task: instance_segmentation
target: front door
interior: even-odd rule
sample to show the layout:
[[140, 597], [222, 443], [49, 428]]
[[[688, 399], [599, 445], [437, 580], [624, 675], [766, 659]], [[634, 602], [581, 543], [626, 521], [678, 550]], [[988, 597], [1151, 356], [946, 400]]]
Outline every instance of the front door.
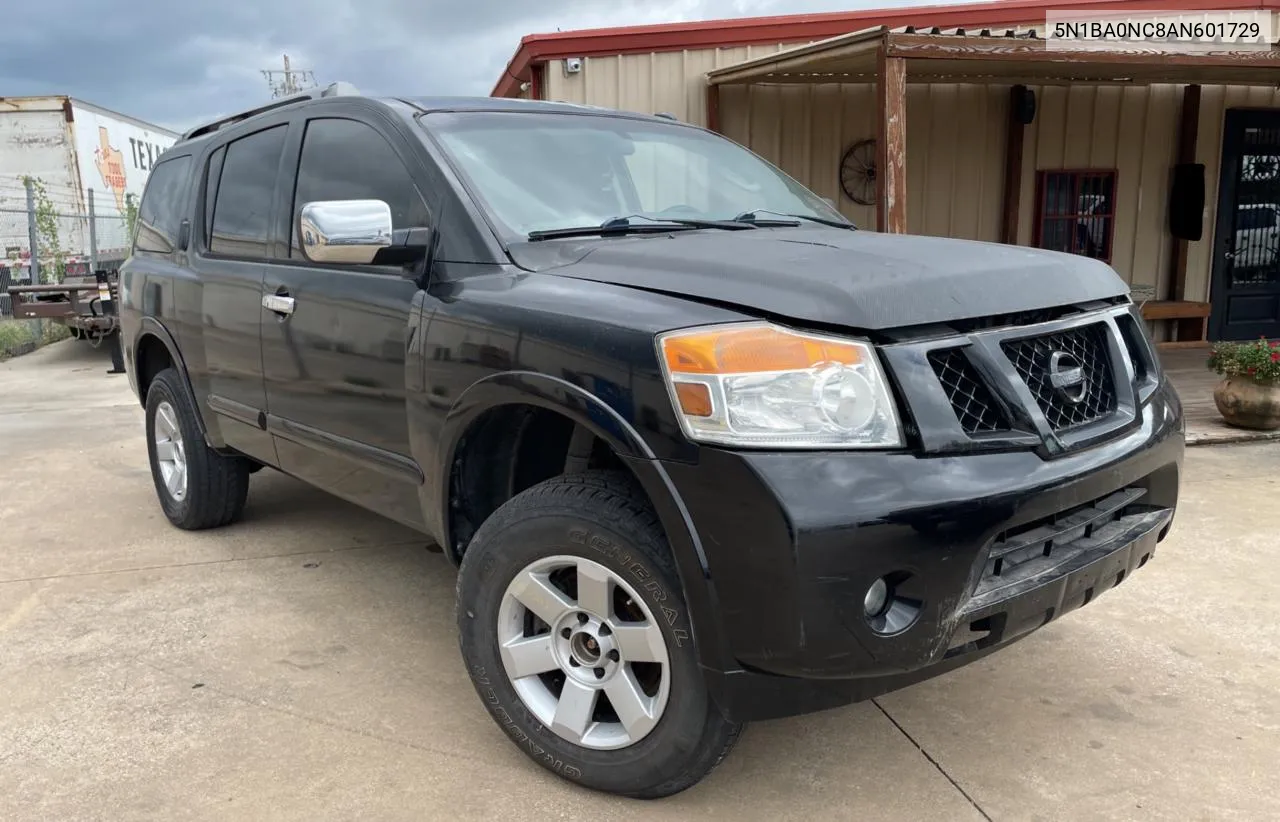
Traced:
[[303, 132], [288, 226], [287, 257], [266, 266], [263, 294], [291, 299], [290, 312], [264, 312], [262, 336], [268, 422], [282, 470], [413, 527], [422, 527], [422, 507], [417, 494], [423, 477], [411, 453], [408, 423], [408, 348], [421, 322], [422, 292], [400, 267], [311, 263], [303, 256], [297, 234], [297, 215], [306, 202], [376, 199], [389, 204], [395, 229], [429, 226], [427, 207], [391, 139], [362, 120], [327, 116], [308, 119]]
[[1236, 340], [1280, 337], [1280, 110], [1230, 110], [1226, 114], [1212, 285], [1210, 334], [1213, 339]]

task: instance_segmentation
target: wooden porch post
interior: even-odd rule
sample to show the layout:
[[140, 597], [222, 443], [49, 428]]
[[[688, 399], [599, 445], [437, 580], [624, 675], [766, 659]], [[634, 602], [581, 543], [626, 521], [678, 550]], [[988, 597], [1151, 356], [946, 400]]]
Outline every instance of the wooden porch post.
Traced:
[[711, 131], [718, 133], [720, 132], [719, 121], [719, 96], [720, 86], [716, 84], [711, 84], [707, 86], [706, 95], [706, 128]]
[[[1177, 160], [1179, 164], [1194, 163], [1196, 157], [1201, 90], [1201, 85], [1189, 85], [1185, 87], [1182, 101]], [[1171, 276], [1170, 299], [1177, 301], [1183, 301], [1188, 299], [1186, 292], [1188, 255], [1188, 241], [1184, 239], [1175, 239]]]
[[905, 233], [907, 228], [905, 150], [906, 90], [906, 64], [904, 58], [886, 56], [886, 44], [882, 44], [878, 56], [878, 73], [876, 110], [878, 122], [876, 174], [877, 198], [877, 227], [882, 232]]
[[1025, 131], [1025, 126], [1017, 116], [1016, 104], [1025, 92], [1025, 86], [1017, 85], [1011, 88], [1006, 137], [1003, 203], [1003, 217], [1001, 241], [1006, 244], [1017, 244], [1019, 227], [1020, 197], [1022, 185], [1023, 154]]

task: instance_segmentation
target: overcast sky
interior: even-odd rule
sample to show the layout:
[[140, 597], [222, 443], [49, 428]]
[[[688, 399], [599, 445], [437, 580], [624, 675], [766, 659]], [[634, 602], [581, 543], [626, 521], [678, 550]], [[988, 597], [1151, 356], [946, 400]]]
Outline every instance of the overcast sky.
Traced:
[[244, 108], [270, 96], [260, 69], [279, 67], [286, 52], [295, 66], [312, 69], [321, 84], [344, 79], [367, 93], [487, 95], [524, 34], [623, 25], [925, 4], [915, 0], [493, 0], [13, 0], [3, 15], [5, 36], [0, 53], [0, 96], [65, 94], [178, 130], [214, 116]]

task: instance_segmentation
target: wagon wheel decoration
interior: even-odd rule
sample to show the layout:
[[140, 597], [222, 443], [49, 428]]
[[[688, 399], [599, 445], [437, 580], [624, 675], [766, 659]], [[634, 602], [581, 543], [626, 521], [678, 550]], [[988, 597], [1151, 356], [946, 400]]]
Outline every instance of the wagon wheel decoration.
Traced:
[[857, 141], [846, 151], [841, 161], [840, 178], [842, 189], [847, 197], [854, 202], [863, 205], [871, 205], [875, 203], [876, 187], [876, 142], [874, 138]]

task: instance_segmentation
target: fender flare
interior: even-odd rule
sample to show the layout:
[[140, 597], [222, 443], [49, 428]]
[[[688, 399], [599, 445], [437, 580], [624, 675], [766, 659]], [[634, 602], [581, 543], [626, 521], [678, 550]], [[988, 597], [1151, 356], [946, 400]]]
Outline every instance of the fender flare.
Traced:
[[[181, 384], [192, 407], [196, 412], [194, 416], [201, 435], [210, 446], [215, 448], [220, 446], [211, 440], [209, 431], [204, 418], [204, 408], [198, 401], [187, 371], [186, 365], [176, 341], [166, 327], [154, 317], [145, 316], [140, 319], [139, 328], [132, 341], [131, 348], [133, 362], [129, 363], [134, 374], [139, 374], [136, 360], [140, 344], [146, 337], [155, 337], [167, 349], [170, 359], [178, 373]], [[135, 389], [139, 400], [145, 408], [146, 398], [143, 393], [140, 378]]]
[[[498, 407], [510, 405], [529, 405], [558, 412], [607, 442], [620, 457], [654, 460], [653, 452], [635, 430], [612, 408], [582, 388], [560, 378], [529, 371], [507, 371], [485, 377], [465, 389], [448, 411], [441, 428], [435, 480], [435, 507], [442, 534], [448, 539], [450, 514], [450, 477], [457, 448], [472, 424], [483, 414]], [[446, 545], [446, 551], [457, 564], [456, 546]]]
[[[489, 410], [506, 405], [529, 405], [556, 411], [603, 439], [628, 466], [651, 500], [673, 553], [678, 577], [694, 625], [695, 641], [703, 667], [721, 671], [736, 669], [725, 643], [718, 603], [703, 546], [686, 507], [665, 468], [635, 428], [612, 407], [584, 389], [558, 377], [527, 371], [508, 371], [486, 377], [468, 387], [451, 406], [441, 430], [435, 482], [437, 514], [445, 544], [450, 542], [450, 477], [457, 448], [472, 423]], [[460, 562], [456, 546], [446, 544], [445, 553], [454, 565]]]

